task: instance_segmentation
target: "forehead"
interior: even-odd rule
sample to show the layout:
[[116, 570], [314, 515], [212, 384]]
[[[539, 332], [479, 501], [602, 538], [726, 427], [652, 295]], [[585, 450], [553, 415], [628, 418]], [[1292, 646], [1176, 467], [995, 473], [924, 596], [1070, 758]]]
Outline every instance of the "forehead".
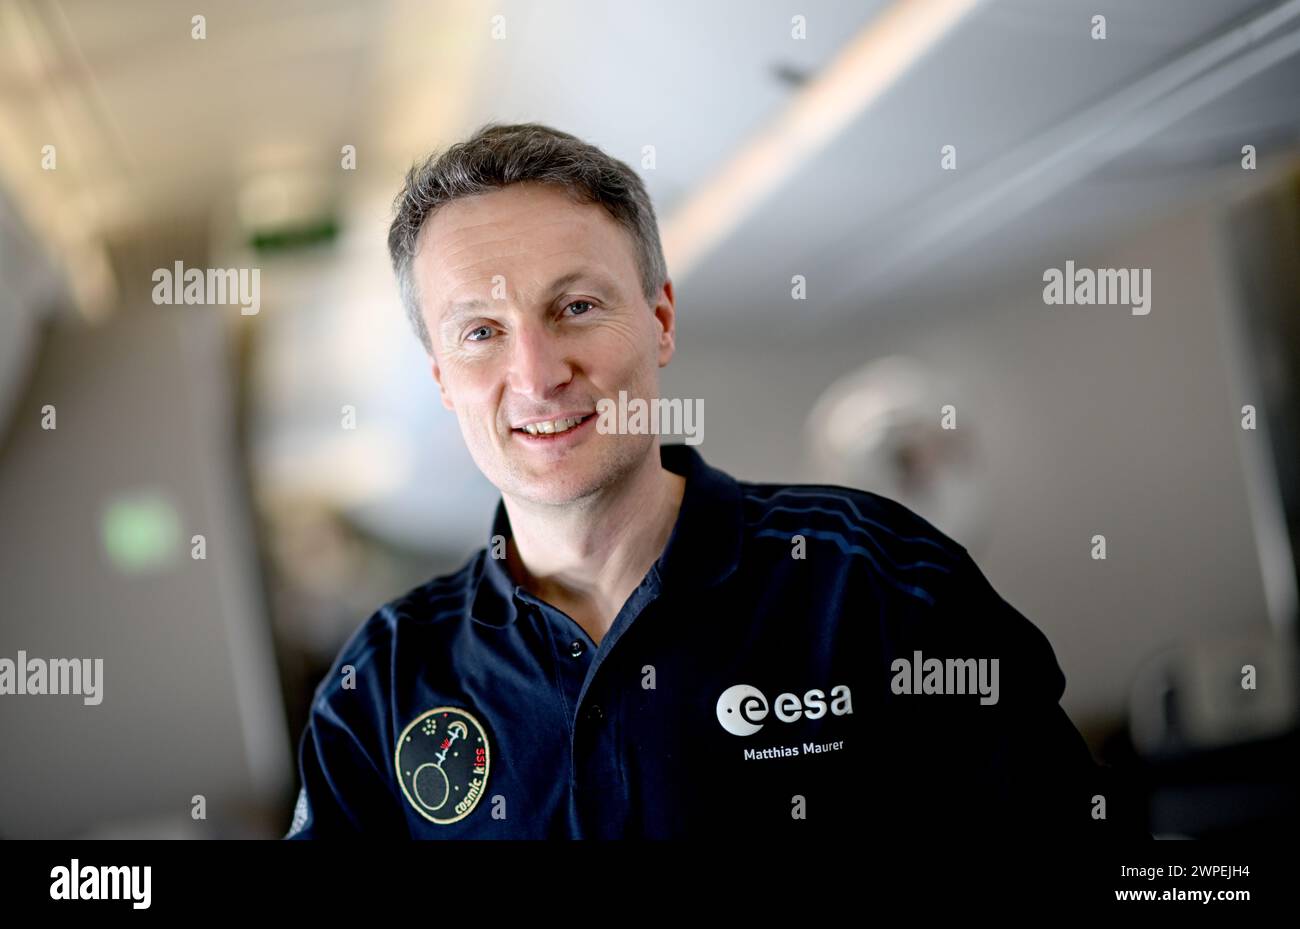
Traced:
[[436, 210], [423, 225], [413, 262], [421, 290], [428, 289], [433, 304], [451, 297], [457, 288], [488, 283], [496, 275], [504, 275], [513, 285], [546, 284], [540, 278], [561, 267], [565, 272], [584, 267], [620, 275], [636, 269], [629, 235], [599, 204], [577, 203], [564, 190], [546, 184], [520, 183], [479, 195], [457, 199]]

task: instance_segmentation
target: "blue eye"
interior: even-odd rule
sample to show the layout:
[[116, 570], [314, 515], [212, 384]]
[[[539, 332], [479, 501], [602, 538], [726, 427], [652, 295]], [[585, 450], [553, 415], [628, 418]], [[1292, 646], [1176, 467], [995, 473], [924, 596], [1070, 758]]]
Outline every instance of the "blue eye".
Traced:
[[481, 338], [471, 338], [475, 333], [482, 332], [491, 332], [491, 328], [487, 326], [480, 326], [470, 332], [467, 338], [471, 341], [483, 341], [487, 337]]
[[[566, 310], [571, 307], [579, 305], [584, 305], [588, 307], [592, 307], [595, 305], [588, 301], [583, 301], [575, 301], [571, 303], [566, 306]], [[581, 315], [580, 313], [573, 315]]]

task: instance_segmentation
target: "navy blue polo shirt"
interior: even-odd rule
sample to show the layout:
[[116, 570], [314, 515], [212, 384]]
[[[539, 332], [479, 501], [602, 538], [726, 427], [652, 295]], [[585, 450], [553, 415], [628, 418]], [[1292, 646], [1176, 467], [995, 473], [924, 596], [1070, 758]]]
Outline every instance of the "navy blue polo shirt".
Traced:
[[[1118, 801], [1059, 703], [1065, 680], [1045, 636], [992, 589], [964, 548], [904, 506], [879, 495], [842, 486], [744, 483], [711, 466], [689, 445], [661, 445], [662, 466], [687, 480], [671, 539], [597, 645], [570, 616], [515, 584], [490, 542], [454, 573], [435, 578], [379, 608], [349, 639], [316, 693], [299, 747], [300, 792], [288, 838], [366, 835], [423, 838], [889, 837], [921, 830], [1036, 830], [1085, 836], [1113, 828]], [[499, 502], [491, 535], [510, 537], [509, 516]]]

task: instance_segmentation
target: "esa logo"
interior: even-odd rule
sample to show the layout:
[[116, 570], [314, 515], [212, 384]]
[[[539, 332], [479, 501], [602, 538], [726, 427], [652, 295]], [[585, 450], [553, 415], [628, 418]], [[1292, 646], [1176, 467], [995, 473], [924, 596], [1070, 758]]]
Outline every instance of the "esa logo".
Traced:
[[[752, 735], [760, 730], [770, 711], [769, 703], [761, 691], [751, 685], [739, 684], [725, 689], [716, 703], [716, 712], [719, 723], [729, 733], [739, 736]], [[776, 718], [785, 723], [794, 722], [804, 716], [810, 719], [819, 719], [827, 713], [826, 697], [820, 689], [806, 691], [801, 701], [794, 693], [783, 693], [777, 696], [773, 704]], [[845, 685], [837, 685], [831, 691], [830, 713], [839, 716], [852, 713], [850, 689]]]

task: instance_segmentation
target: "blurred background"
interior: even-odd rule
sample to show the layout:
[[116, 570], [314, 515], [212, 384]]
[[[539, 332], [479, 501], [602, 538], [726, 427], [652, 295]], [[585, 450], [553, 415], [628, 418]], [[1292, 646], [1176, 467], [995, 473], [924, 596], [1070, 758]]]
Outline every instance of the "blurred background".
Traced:
[[[492, 121], [540, 121], [580, 136], [638, 169], [655, 201], [678, 299], [679, 351], [663, 377], [664, 395], [706, 401], [705, 459], [742, 479], [853, 484], [903, 501], [968, 548], [996, 589], [1049, 636], [1068, 681], [1063, 703], [1099, 758], [1133, 776], [1157, 836], [1288, 836], [1296, 829], [1297, 544], [1300, 533], [1300, 3], [1250, 0], [1133, 0], [1106, 4], [1103, 39], [1084, 0], [844, 2], [460, 2], [0, 0], [0, 657], [103, 657], [105, 701], [89, 708], [77, 696], [0, 696], [0, 837], [280, 837], [297, 790], [296, 747], [312, 692], [345, 638], [382, 603], [459, 564], [486, 541], [497, 493], [475, 469], [398, 302], [384, 244], [392, 200], [410, 163]], [[1071, 261], [1078, 267], [1151, 269], [1150, 314], [1118, 306], [1045, 306], [1043, 273]], [[260, 268], [261, 307], [154, 304], [154, 269]], [[958, 429], [939, 428], [943, 405], [955, 406]]]

